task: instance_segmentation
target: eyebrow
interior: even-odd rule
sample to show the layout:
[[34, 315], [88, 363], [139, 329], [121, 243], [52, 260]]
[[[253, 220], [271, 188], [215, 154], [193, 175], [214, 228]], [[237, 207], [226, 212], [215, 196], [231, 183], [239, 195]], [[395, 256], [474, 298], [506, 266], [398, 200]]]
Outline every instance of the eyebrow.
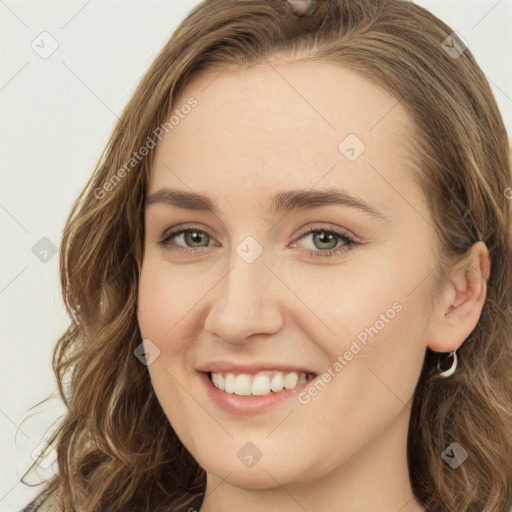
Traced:
[[[371, 216], [387, 220], [386, 216], [380, 211], [361, 198], [343, 189], [330, 188], [322, 190], [298, 189], [279, 191], [271, 197], [270, 206], [268, 212], [273, 214], [320, 207], [330, 205], [342, 205], [357, 209]], [[186, 209], [208, 211], [218, 215], [220, 210], [217, 204], [210, 198], [202, 194], [175, 189], [164, 188], [146, 197], [146, 206], [158, 203], [171, 205]]]

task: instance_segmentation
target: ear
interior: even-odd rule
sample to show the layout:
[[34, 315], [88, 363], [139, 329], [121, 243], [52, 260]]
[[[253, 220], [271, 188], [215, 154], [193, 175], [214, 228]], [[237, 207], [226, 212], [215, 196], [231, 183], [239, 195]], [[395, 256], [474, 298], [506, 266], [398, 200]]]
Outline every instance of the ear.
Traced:
[[440, 297], [437, 301], [430, 318], [425, 333], [427, 346], [432, 350], [438, 352], [450, 352], [459, 348], [475, 328], [480, 317], [487, 291], [487, 283], [490, 273], [490, 262], [488, 250], [484, 242], [480, 241], [472, 246], [466, 259], [463, 264], [456, 267], [449, 274], [443, 286]]

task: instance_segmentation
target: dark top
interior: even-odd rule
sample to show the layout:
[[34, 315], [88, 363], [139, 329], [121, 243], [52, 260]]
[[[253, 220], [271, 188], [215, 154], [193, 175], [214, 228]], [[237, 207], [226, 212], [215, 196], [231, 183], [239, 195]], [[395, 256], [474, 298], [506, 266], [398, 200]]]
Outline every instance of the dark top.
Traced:
[[[186, 512], [199, 512], [204, 500], [204, 493], [200, 495], [186, 507]], [[40, 508], [34, 508], [32, 502], [19, 512], [39, 512]], [[149, 512], [141, 510], [137, 511], [132, 510], [128, 511], [119, 511], [122, 512]], [[54, 510], [49, 511], [52, 512], [58, 512], [60, 511]]]

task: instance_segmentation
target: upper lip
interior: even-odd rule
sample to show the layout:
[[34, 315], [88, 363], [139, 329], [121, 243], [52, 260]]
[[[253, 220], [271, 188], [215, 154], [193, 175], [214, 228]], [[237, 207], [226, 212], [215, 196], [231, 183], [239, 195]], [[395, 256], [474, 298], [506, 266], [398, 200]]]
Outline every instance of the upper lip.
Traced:
[[316, 375], [316, 372], [304, 366], [284, 364], [276, 364], [275, 362], [267, 363], [241, 364], [225, 361], [215, 361], [202, 364], [195, 368], [197, 371], [207, 373], [222, 373], [245, 374], [252, 375], [262, 371], [279, 371], [285, 373], [295, 372]]

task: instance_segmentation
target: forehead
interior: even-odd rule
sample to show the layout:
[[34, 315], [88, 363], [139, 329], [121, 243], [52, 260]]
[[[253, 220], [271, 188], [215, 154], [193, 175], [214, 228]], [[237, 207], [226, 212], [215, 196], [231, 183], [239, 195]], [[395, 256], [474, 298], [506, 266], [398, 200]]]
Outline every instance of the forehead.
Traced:
[[[397, 188], [407, 195], [418, 194], [410, 175], [409, 155], [411, 147], [410, 136], [415, 127], [398, 100], [366, 79], [348, 69], [330, 63], [308, 62], [264, 64], [248, 70], [218, 69], [203, 73], [185, 88], [174, 103], [173, 111], [180, 119], [157, 146], [150, 188], [151, 192], [163, 187], [184, 187], [203, 192], [214, 191], [218, 198], [253, 194], [257, 191], [281, 190], [285, 188], [310, 188], [317, 185], [342, 187], [355, 193], [367, 192], [378, 196], [377, 204], [384, 205], [391, 199], [396, 201]], [[181, 109], [193, 97], [198, 104], [192, 109]]]

